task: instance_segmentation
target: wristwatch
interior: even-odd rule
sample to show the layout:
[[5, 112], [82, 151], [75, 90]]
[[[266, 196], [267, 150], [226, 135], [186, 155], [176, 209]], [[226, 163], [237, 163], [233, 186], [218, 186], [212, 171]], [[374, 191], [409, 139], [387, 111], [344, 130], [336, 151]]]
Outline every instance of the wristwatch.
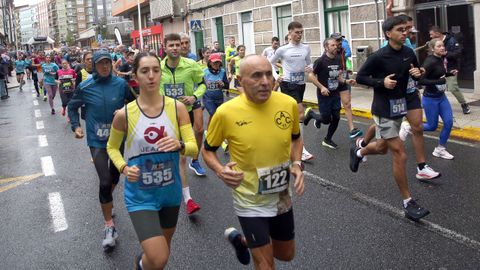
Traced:
[[298, 165], [300, 168], [302, 172], [304, 169], [304, 165], [302, 161], [294, 161], [293, 160], [292, 165]]

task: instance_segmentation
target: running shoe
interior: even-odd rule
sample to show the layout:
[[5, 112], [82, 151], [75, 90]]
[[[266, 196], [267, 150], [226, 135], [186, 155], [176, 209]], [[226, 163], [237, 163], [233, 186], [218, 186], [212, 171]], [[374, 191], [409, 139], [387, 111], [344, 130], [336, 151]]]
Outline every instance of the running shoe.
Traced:
[[331, 140], [329, 140], [325, 138], [322, 142], [322, 145], [326, 147], [328, 147], [332, 149], [337, 149], [338, 147], [338, 145], [330, 139]]
[[410, 134], [412, 134], [411, 129], [411, 128], [410, 124], [406, 121], [405, 121], [403, 122], [402, 122], [399, 133], [399, 137], [402, 141], [406, 141], [407, 136]]
[[464, 114], [469, 114], [471, 113], [470, 106], [469, 108], [468, 104], [464, 103], [462, 105], [461, 103], [462, 110]]
[[51, 109], [51, 114], [54, 115], [55, 115], [55, 110], [53, 109]]
[[318, 129], [322, 128], [321, 127], [321, 121], [317, 119], [315, 119], [314, 122], [314, 126]]
[[301, 160], [304, 161], [312, 160], [314, 157], [313, 155], [308, 152], [304, 147], [303, 150]]
[[206, 175], [206, 171], [205, 170], [201, 165], [198, 159], [196, 160], [192, 160], [191, 164], [190, 162], [189, 164], [189, 168], [194, 171], [197, 176], [204, 176]]
[[46, 103], [47, 99], [47, 96], [44, 96], [43, 98], [43, 102], [44, 100]]
[[226, 229], [224, 233], [225, 238], [230, 242], [233, 247], [234, 247], [237, 258], [241, 264], [246, 265], [250, 264], [250, 254], [247, 247], [242, 243], [242, 234], [232, 227]]
[[309, 107], [305, 110], [305, 117], [303, 121], [303, 123], [306, 127], [310, 121], [310, 120], [315, 118], [315, 114], [312, 109], [313, 108]]
[[359, 148], [354, 145], [352, 145], [350, 149], [350, 168], [352, 172], [356, 172], [358, 171], [359, 165], [362, 160], [362, 158], [358, 157], [356, 153], [360, 148]]
[[37, 93], [37, 98], [41, 96], [39, 95], [41, 94]]
[[63, 116], [65, 116], [66, 111], [65, 107], [62, 107], [61, 114]]
[[118, 234], [114, 226], [110, 226], [112, 227], [105, 227], [104, 230], [104, 238], [102, 241], [102, 245], [105, 251], [109, 250], [115, 247], [116, 241], [117, 237], [118, 239]]
[[445, 159], [450, 160], [454, 159], [454, 156], [449, 153], [446, 149], [447, 148], [443, 147], [437, 146], [434, 150], [432, 154], [433, 154], [433, 156]]
[[421, 171], [417, 166], [417, 171], [416, 178], [420, 180], [428, 180], [436, 178], [440, 176], [441, 175], [440, 173], [433, 170], [430, 166], [426, 165], [425, 165], [423, 169]]
[[408, 202], [406, 207], [404, 207], [405, 217], [414, 221], [418, 221], [422, 218], [426, 216], [430, 213], [427, 209], [417, 204], [415, 200], [412, 199]]
[[189, 199], [187, 202], [186, 207], [187, 214], [190, 215], [200, 210], [200, 206], [193, 201], [193, 199]]
[[363, 132], [357, 128], [355, 128], [351, 130], [349, 134], [350, 139], [354, 139], [355, 138], [363, 135]]

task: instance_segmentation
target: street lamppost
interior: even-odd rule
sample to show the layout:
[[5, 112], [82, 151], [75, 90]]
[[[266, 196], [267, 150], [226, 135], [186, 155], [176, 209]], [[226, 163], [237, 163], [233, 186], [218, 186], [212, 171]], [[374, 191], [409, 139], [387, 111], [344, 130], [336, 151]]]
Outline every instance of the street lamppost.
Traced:
[[143, 50], [143, 36], [141, 22], [141, 13], [140, 4], [140, 0], [137, 0], [137, 4], [138, 18], [139, 33], [140, 41], [140, 50]]

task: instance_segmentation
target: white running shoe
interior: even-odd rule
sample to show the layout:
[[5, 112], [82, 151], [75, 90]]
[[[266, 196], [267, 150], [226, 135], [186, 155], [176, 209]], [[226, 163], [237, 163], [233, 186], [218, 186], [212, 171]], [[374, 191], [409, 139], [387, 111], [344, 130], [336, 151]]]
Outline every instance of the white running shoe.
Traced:
[[427, 165], [426, 164], [422, 170], [420, 170], [417, 166], [417, 171], [416, 178], [420, 180], [427, 180], [436, 178], [440, 176], [440, 173], [435, 171], [430, 167]]
[[446, 149], [446, 148], [441, 146], [437, 146], [434, 150], [432, 154], [433, 154], [433, 156], [445, 159], [450, 160], [454, 159], [454, 156], [449, 153]]
[[108, 250], [114, 248], [116, 243], [116, 239], [118, 238], [118, 234], [114, 226], [110, 227], [105, 227], [104, 230], [104, 238], [102, 241], [102, 245], [104, 249], [104, 250]]
[[312, 160], [314, 157], [313, 155], [308, 152], [304, 147], [303, 150], [301, 160], [304, 161]]
[[399, 133], [399, 137], [402, 141], [406, 141], [407, 136], [410, 134], [412, 134], [411, 129], [411, 128], [410, 124], [406, 121], [404, 121], [403, 123], [402, 121], [401, 127]]

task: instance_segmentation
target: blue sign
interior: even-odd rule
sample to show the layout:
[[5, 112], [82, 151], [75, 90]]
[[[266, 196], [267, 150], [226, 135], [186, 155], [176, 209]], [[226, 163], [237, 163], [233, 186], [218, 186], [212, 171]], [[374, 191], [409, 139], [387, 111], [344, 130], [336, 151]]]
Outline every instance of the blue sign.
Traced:
[[190, 23], [190, 29], [193, 31], [200, 31], [202, 30], [201, 21], [202, 20], [191, 20]]

